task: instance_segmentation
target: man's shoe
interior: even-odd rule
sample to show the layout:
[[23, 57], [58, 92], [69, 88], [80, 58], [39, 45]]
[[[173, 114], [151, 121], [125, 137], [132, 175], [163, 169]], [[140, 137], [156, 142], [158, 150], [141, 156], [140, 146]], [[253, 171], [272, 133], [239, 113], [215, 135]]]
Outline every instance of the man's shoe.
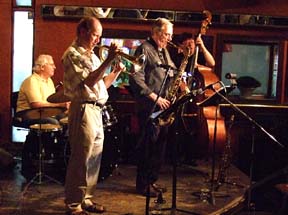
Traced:
[[141, 195], [145, 196], [149, 195], [151, 197], [157, 197], [159, 192], [158, 190], [154, 190], [156, 189], [152, 187], [154, 186], [150, 186], [149, 188], [149, 192], [148, 190], [148, 186], [144, 187], [146, 188], [141, 189], [137, 188], [137, 193], [141, 194]]
[[150, 185], [154, 188], [153, 189], [159, 192], [165, 193], [166, 191], [167, 193], [167, 188], [164, 186], [159, 185], [159, 184], [154, 183]]
[[91, 201], [91, 204], [87, 205], [84, 203], [83, 202], [81, 206], [84, 211], [91, 213], [104, 213], [106, 210], [106, 208], [100, 204], [98, 204], [94, 202]]
[[65, 212], [65, 215], [89, 215], [89, 213], [83, 210], [81, 211], [75, 211], [69, 210]]

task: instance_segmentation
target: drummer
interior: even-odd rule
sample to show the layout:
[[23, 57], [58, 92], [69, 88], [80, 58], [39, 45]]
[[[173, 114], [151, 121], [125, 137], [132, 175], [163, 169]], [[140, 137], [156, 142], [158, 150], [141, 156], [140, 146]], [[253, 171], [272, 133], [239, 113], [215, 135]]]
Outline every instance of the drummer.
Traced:
[[34, 118], [35, 117], [30, 118], [28, 117], [22, 118], [23, 127], [29, 128], [33, 124], [59, 124], [59, 120], [64, 117], [65, 117], [64, 110], [69, 108], [69, 102], [57, 103], [51, 103], [46, 100], [50, 95], [54, 94], [56, 90], [53, 82], [51, 78], [54, 74], [56, 68], [53, 60], [52, 56], [44, 54], [40, 54], [36, 60], [34, 65], [32, 75], [26, 78], [21, 85], [18, 96], [16, 114], [23, 115], [18, 113], [23, 113], [39, 108], [39, 109], [48, 107], [55, 108], [55, 110], [61, 109], [58, 107], [63, 107], [63, 113], [57, 112], [58, 116], [54, 117], [51, 110], [51, 116], [47, 116], [46, 113], [44, 117]]

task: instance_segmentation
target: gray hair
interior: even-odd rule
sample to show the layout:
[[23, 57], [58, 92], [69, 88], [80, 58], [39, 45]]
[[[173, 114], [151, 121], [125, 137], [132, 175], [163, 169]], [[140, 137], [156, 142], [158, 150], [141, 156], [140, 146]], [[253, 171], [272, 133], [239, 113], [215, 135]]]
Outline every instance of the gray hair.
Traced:
[[152, 34], [156, 33], [157, 32], [161, 32], [163, 28], [163, 26], [168, 25], [169, 27], [169, 25], [173, 26], [173, 23], [168, 20], [169, 19], [163, 18], [157, 18], [153, 24], [152, 27]]
[[49, 61], [53, 60], [52, 56], [50, 55], [45, 54], [41, 54], [41, 56], [40, 54], [36, 60], [35, 61], [33, 69], [32, 67], [33, 72], [37, 72], [40, 71], [40, 70], [44, 65], [49, 63]]

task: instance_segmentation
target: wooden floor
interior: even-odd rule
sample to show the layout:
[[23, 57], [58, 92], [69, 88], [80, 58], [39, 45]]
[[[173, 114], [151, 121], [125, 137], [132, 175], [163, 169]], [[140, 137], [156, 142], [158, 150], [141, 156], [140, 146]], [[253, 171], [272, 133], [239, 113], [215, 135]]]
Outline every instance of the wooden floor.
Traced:
[[[106, 215], [133, 214], [137, 215], [150, 214], [154, 214], [152, 210], [155, 206], [155, 200], [162, 200], [160, 205], [162, 209], [162, 214], [203, 214], [221, 214], [225, 212], [231, 212], [242, 207], [245, 200], [245, 193], [249, 185], [249, 178], [235, 167], [233, 165], [229, 168], [227, 180], [236, 184], [222, 184], [217, 191], [213, 192], [212, 199], [207, 192], [215, 184], [211, 184], [211, 161], [205, 161], [199, 160], [197, 167], [193, 166], [181, 164], [177, 165], [176, 184], [176, 202], [173, 198], [172, 193], [173, 188], [172, 184], [173, 180], [173, 166], [167, 164], [161, 172], [160, 183], [167, 186], [168, 192], [158, 196], [158, 198], [151, 198], [149, 202], [144, 196], [136, 194], [135, 189], [135, 173], [136, 167], [132, 164], [120, 164], [113, 171], [110, 176], [101, 181], [98, 186], [98, 191], [96, 200], [107, 208]], [[32, 175], [24, 177], [21, 172], [21, 161], [19, 160], [13, 170], [2, 172], [0, 181], [1, 195], [1, 209], [0, 214], [46, 215], [51, 214], [64, 214], [65, 210], [64, 205], [64, 193], [63, 180], [65, 171], [50, 164], [42, 178], [38, 177], [36, 170], [34, 180]], [[104, 175], [110, 171], [104, 171]]]
[[[212, 167], [212, 158], [197, 160], [197, 165], [193, 165], [182, 162], [178, 162], [175, 170], [169, 161], [163, 168], [160, 175], [159, 183], [167, 186], [168, 191], [161, 196], [149, 199], [136, 193], [135, 188], [135, 180], [136, 166], [131, 162], [120, 159], [116, 162], [111, 162], [104, 157], [101, 174], [102, 180], [98, 184], [98, 191], [96, 195], [95, 201], [104, 205], [108, 211], [104, 214], [111, 215], [124, 215], [183, 214], [205, 215], [228, 214], [246, 214], [248, 197], [252, 195], [252, 201], [255, 201], [255, 192], [247, 196], [250, 185], [250, 178], [238, 169], [235, 165], [231, 164], [225, 173], [226, 182], [218, 187], [215, 183], [211, 183]], [[0, 215], [61, 215], [65, 213], [64, 198], [64, 179], [67, 160], [62, 158], [50, 163], [50, 160], [44, 160], [44, 176], [40, 178], [38, 174], [39, 164], [38, 160], [31, 161], [30, 166], [22, 169], [22, 160], [18, 153], [14, 156], [15, 166], [0, 171]], [[271, 199], [274, 199], [273, 207], [272, 211], [279, 209], [277, 205], [281, 206], [281, 198], [275, 198], [273, 194]], [[214, 175], [216, 180], [218, 175], [219, 165], [216, 160]], [[257, 194], [262, 197], [267, 195], [268, 192], [261, 190]], [[160, 205], [162, 212], [153, 210]], [[270, 208], [265, 215], [272, 214]], [[162, 204], [157, 205], [157, 200]], [[112, 168], [108, 165], [113, 163]], [[261, 187], [265, 184], [260, 182]], [[263, 205], [268, 206], [266, 201]], [[176, 186], [172, 187], [174, 181]], [[287, 169], [282, 173], [287, 173]]]

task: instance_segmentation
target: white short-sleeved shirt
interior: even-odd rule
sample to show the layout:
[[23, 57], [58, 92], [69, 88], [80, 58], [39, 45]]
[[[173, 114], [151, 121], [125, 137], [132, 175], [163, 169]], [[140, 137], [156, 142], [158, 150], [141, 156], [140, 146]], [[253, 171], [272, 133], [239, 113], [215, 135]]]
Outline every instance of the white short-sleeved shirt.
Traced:
[[108, 93], [105, 85], [103, 79], [100, 80], [91, 88], [84, 84], [84, 81], [90, 73], [95, 71], [101, 64], [100, 60], [93, 52], [89, 52], [82, 47], [77, 46], [75, 41], [65, 52], [62, 58], [62, 62], [64, 66], [65, 70], [64, 75], [64, 91], [65, 95], [69, 97], [73, 101], [81, 102], [88, 101], [94, 101], [103, 104], [105, 104], [108, 99]]

